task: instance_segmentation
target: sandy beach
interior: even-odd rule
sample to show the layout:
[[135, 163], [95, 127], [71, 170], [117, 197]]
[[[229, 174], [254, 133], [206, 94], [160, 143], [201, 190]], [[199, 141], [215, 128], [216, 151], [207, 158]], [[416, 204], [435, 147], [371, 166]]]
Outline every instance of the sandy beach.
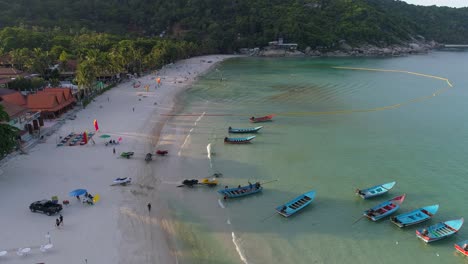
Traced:
[[[69, 120], [44, 142], [29, 150], [27, 154], [14, 156], [0, 168], [0, 206], [2, 210], [0, 220], [0, 251], [8, 251], [7, 255], [0, 257], [0, 263], [90, 263], [178, 263], [176, 251], [171, 233], [172, 228], [167, 205], [159, 199], [157, 190], [160, 186], [162, 176], [154, 174], [154, 166], [178, 158], [179, 141], [171, 141], [171, 131], [162, 130], [168, 117], [164, 116], [174, 110], [177, 95], [189, 87], [199, 75], [204, 73], [217, 63], [232, 56], [212, 55], [192, 58], [168, 65], [154, 73], [135, 80], [141, 82], [141, 87], [134, 89], [131, 81], [121, 84], [98, 97], [84, 109], [78, 112], [76, 120]], [[54, 226], [58, 215], [50, 216], [28, 211], [31, 202], [50, 198], [57, 194], [60, 202], [67, 199], [71, 203], [62, 210], [64, 225], [58, 229]], [[96, 142], [81, 146], [57, 146], [58, 141], [70, 133], [94, 132], [93, 119], [99, 122], [99, 131], [92, 139]], [[84, 205], [74, 197], [69, 197], [68, 192], [80, 188], [86, 189], [92, 194], [99, 194], [100, 200], [94, 205]], [[145, 154], [158, 149], [169, 149], [169, 157], [158, 157], [147, 164], [144, 159]], [[106, 139], [98, 137], [106, 133], [114, 140], [122, 138], [121, 144], [114, 147], [117, 153], [113, 154], [113, 146], [105, 146]], [[131, 177], [134, 181], [129, 186], [111, 186], [114, 178]], [[49, 232], [53, 248], [45, 253], [38, 249], [49, 242], [45, 235]], [[124, 151], [132, 151], [136, 154], [130, 159], [119, 158], [119, 154]], [[17, 256], [16, 250], [28, 247], [32, 249], [27, 255]], [[157, 77], [161, 77], [161, 85], [156, 87]], [[161, 132], [165, 133], [163, 142], [159, 140]], [[147, 208], [148, 203], [153, 205], [150, 213]], [[149, 91], [145, 92], [145, 85], [150, 85]]]

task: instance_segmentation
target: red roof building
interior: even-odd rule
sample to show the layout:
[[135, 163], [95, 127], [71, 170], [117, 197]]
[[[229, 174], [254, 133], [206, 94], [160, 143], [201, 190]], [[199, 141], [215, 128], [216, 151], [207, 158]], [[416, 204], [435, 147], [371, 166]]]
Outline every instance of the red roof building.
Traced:
[[74, 97], [72, 96], [71, 89], [67, 88], [47, 88], [42, 91], [39, 91], [35, 94], [29, 94], [27, 97], [27, 108], [36, 111], [40, 111], [42, 117], [47, 118], [55, 118], [59, 116], [63, 113], [72, 108], [76, 101]]

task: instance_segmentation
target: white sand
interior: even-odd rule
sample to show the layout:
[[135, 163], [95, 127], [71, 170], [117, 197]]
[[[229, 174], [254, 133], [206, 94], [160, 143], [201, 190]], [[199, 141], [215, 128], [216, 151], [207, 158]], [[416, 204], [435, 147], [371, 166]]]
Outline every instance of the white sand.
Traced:
[[[89, 263], [177, 263], [175, 251], [170, 234], [171, 226], [170, 221], [161, 214], [166, 210], [163, 204], [158, 203], [156, 188], [159, 180], [152, 172], [152, 164], [146, 164], [144, 157], [145, 153], [153, 151], [158, 144], [158, 136], [167, 118], [159, 114], [171, 113], [176, 95], [190, 86], [198, 74], [204, 73], [217, 62], [232, 56], [214, 55], [187, 59], [168, 66], [155, 74], [140, 78], [141, 88], [134, 89], [131, 82], [124, 83], [100, 96], [84, 110], [78, 112], [76, 120], [70, 120], [44, 142], [30, 150], [29, 154], [14, 157], [0, 168], [0, 251], [7, 250], [8, 254], [0, 258], [0, 263], [48, 263], [58, 264]], [[28, 208], [31, 202], [43, 199], [49, 199], [53, 195], [58, 195], [60, 200], [70, 200], [70, 206], [63, 208], [64, 226], [60, 229], [55, 229], [55, 220], [58, 216], [49, 216], [39, 213], [31, 213]], [[94, 131], [93, 122], [94, 118], [98, 120], [100, 131], [94, 138], [96, 145], [55, 147], [59, 136], [65, 136], [71, 132]], [[92, 194], [99, 194], [102, 198], [96, 205], [92, 206], [80, 204], [74, 197], [68, 197], [68, 192], [78, 188], [85, 188]], [[110, 134], [115, 139], [123, 137], [122, 144], [116, 147], [117, 154], [112, 154], [112, 146], [104, 146], [104, 139], [99, 138], [99, 134]], [[133, 177], [133, 184], [129, 186], [109, 186], [116, 177]], [[39, 250], [39, 246], [49, 243], [45, 237], [49, 231], [54, 248], [45, 254]], [[121, 151], [134, 151], [136, 156], [128, 160], [117, 157]], [[31, 252], [26, 256], [16, 256], [16, 250], [21, 247], [31, 247]], [[165, 140], [164, 146], [156, 148], [178, 149]], [[161, 76], [162, 86], [155, 89], [155, 79]], [[146, 206], [149, 201], [153, 204], [152, 212], [149, 213]], [[144, 88], [145, 84], [150, 84], [150, 91], [145, 93]], [[178, 153], [170, 153], [170, 158], [176, 158]]]

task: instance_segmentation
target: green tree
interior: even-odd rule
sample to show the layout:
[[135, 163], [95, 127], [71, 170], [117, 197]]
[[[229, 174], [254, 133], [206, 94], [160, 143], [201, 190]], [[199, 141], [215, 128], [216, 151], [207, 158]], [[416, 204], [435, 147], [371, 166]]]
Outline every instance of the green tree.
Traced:
[[0, 135], [2, 135], [0, 138], [0, 157], [3, 157], [11, 152], [17, 145], [17, 139], [19, 129], [8, 124], [9, 118], [8, 114], [5, 112], [2, 105], [0, 105]]

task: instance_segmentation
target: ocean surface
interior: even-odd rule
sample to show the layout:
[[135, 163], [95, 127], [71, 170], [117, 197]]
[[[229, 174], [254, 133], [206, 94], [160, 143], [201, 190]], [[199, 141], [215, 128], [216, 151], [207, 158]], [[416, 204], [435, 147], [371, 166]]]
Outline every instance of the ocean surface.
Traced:
[[[238, 58], [227, 60], [202, 77], [180, 99], [184, 105], [167, 124], [178, 133], [174, 141], [181, 143], [175, 179], [199, 179], [220, 171], [219, 187], [174, 188], [163, 190], [174, 220], [171, 235], [176, 242], [178, 263], [411, 263], [467, 263], [466, 258], [455, 252], [454, 243], [468, 238], [468, 226], [463, 227], [457, 235], [428, 245], [415, 237], [415, 229], [443, 221], [468, 216], [467, 204], [468, 170], [468, 52], [440, 52], [396, 58]], [[364, 210], [403, 193], [408, 194], [398, 213], [403, 213], [427, 205], [440, 204], [439, 211], [432, 220], [415, 226], [400, 229], [386, 218], [378, 222], [360, 219]], [[223, 140], [229, 126], [242, 128], [257, 126], [249, 123], [249, 116], [260, 116], [275, 113], [274, 122], [258, 124], [264, 127], [250, 145], [224, 145]], [[316, 190], [316, 200], [301, 212], [287, 219], [276, 214], [274, 208], [309, 190]], [[266, 182], [263, 193], [225, 202], [215, 191], [226, 186], [245, 185], [249, 182]], [[396, 186], [386, 195], [370, 200], [363, 200], [355, 195], [355, 189], [367, 187], [396, 180]]]

